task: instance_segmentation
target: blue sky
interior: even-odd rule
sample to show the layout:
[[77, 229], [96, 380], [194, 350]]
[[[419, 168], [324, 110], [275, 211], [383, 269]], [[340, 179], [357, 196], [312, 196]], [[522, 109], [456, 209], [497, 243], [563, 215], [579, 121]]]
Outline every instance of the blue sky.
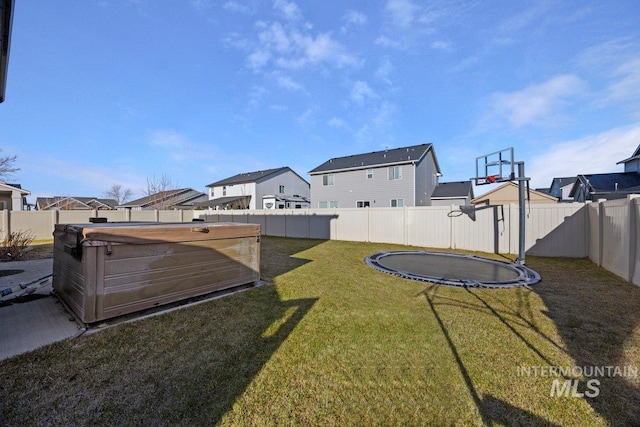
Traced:
[[548, 187], [555, 176], [622, 171], [617, 162], [630, 156], [640, 142], [640, 3], [635, 0], [599, 1], [414, 1], [408, 0], [342, 1], [85, 0], [81, 1], [16, 1], [5, 102], [0, 105], [0, 145], [5, 155], [17, 155], [20, 170], [12, 180], [32, 192], [31, 202], [38, 196], [70, 195], [100, 197], [112, 184], [119, 183], [140, 197], [149, 177], [169, 176], [175, 185], [204, 191], [207, 184], [240, 173], [288, 165], [308, 180], [307, 172], [330, 158], [424, 143], [433, 143], [446, 181], [467, 180], [475, 174], [475, 157], [513, 145], [518, 160], [523, 160], [534, 187]]

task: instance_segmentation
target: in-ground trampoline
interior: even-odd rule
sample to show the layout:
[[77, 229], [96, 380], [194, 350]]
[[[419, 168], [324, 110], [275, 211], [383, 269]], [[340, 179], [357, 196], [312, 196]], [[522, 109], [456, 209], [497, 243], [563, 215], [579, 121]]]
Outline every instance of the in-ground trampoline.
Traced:
[[541, 279], [540, 275], [533, 270], [523, 265], [503, 262], [470, 255], [421, 251], [382, 251], [369, 256], [364, 260], [368, 265], [382, 272], [409, 279], [451, 286], [491, 288], [506, 288], [532, 285], [538, 283]]

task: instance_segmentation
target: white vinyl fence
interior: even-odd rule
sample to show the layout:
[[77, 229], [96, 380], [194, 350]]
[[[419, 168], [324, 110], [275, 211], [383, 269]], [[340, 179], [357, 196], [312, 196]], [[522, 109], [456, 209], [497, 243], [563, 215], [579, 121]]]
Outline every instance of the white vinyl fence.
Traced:
[[[475, 221], [460, 212], [458, 206], [348, 209], [258, 210], [215, 211], [211, 214], [204, 211], [38, 211], [18, 212], [0, 211], [0, 238], [10, 232], [29, 231], [38, 241], [51, 239], [55, 224], [88, 223], [91, 217], [105, 217], [110, 221], [190, 222], [194, 219], [203, 219], [207, 222], [240, 222], [261, 224], [263, 235], [301, 238], [392, 243], [443, 249], [461, 249], [474, 251], [515, 254], [518, 250], [518, 205], [512, 204], [477, 210]], [[526, 250], [529, 255], [557, 257], [588, 257], [595, 263], [640, 286], [640, 240], [638, 236], [640, 213], [640, 198], [630, 198], [621, 200], [584, 204], [579, 203], [535, 204], [526, 207]]]
[[[370, 208], [362, 209], [321, 209], [274, 211], [260, 210], [217, 211], [212, 214], [200, 215], [208, 222], [247, 222], [260, 224], [264, 235], [405, 244], [415, 246], [501, 253], [518, 253], [518, 207], [514, 205], [477, 210], [475, 222], [460, 212], [457, 206], [443, 207]], [[531, 205], [527, 208], [526, 247], [529, 254], [542, 256], [587, 257], [588, 230], [586, 204], [568, 204]]]

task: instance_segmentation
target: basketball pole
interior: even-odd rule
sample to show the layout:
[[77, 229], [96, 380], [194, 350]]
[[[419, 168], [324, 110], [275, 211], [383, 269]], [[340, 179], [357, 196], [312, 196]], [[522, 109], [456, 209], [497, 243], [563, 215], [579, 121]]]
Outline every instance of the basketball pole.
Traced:
[[521, 265], [525, 265], [525, 240], [526, 232], [525, 223], [526, 219], [525, 206], [525, 183], [529, 179], [525, 178], [524, 162], [521, 161], [516, 162], [518, 169], [518, 174], [517, 181], [518, 179], [519, 209], [519, 249], [517, 261], [515, 262]]

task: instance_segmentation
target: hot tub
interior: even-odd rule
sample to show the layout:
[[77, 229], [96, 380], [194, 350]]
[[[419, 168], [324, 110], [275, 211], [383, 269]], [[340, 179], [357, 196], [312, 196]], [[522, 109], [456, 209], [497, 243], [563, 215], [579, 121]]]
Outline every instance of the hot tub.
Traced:
[[54, 233], [53, 289], [73, 311], [82, 322], [91, 323], [200, 295], [258, 281], [260, 277], [260, 225], [232, 223], [129, 223], [57, 224]]

